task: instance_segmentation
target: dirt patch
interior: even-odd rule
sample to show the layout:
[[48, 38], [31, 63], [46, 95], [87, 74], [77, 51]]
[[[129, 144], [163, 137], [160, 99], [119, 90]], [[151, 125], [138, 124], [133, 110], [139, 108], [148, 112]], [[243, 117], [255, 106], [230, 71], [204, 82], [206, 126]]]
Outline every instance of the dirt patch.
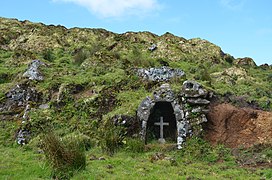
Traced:
[[96, 94], [94, 90], [90, 89], [88, 89], [83, 91], [82, 91], [75, 94], [74, 95], [75, 99], [78, 100], [83, 98], [87, 98], [93, 96], [95, 94]]
[[264, 111], [247, 108], [239, 108], [229, 104], [212, 104], [210, 107], [210, 111], [207, 115], [208, 121], [204, 126], [205, 136], [204, 134], [205, 139], [214, 144], [223, 144], [231, 148], [235, 148], [242, 147], [247, 148], [257, 144], [272, 144], [272, 113]]

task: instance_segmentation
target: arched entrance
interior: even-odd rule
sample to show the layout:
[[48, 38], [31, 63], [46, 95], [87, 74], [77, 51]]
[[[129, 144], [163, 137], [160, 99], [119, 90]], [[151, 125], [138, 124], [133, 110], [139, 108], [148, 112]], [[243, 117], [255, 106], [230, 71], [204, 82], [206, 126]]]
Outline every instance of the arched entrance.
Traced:
[[177, 127], [176, 120], [174, 112], [174, 110], [171, 103], [170, 102], [160, 101], [161, 102], [156, 102], [154, 106], [151, 108], [149, 117], [147, 123], [146, 137], [145, 142], [148, 143], [152, 141], [160, 139], [164, 139], [167, 142], [176, 142], [177, 136]]
[[[140, 135], [141, 139], [147, 143], [153, 140], [158, 140], [162, 143], [167, 142], [176, 142], [178, 147], [181, 148], [181, 145], [184, 140], [183, 135], [184, 137], [184, 128], [186, 124], [182, 107], [179, 103], [179, 100], [168, 84], [162, 84], [157, 90], [153, 92], [153, 97], [147, 97], [142, 101], [137, 110], [137, 117], [141, 124], [141, 128]], [[160, 140], [163, 139], [163, 141]]]
[[[199, 124], [207, 121], [206, 117], [204, 113], [208, 111], [204, 108], [210, 102], [205, 99], [207, 93], [202, 87], [199, 83], [192, 81], [184, 81], [181, 94], [176, 94], [171, 89], [169, 84], [163, 84], [152, 93], [154, 94], [150, 97], [148, 96], [142, 101], [137, 110], [137, 118], [141, 124], [141, 130], [139, 134], [142, 140], [146, 142], [151, 141], [156, 139], [163, 143], [168, 141], [170, 142], [176, 139], [177, 147], [179, 149], [181, 149], [183, 143], [188, 135], [192, 135], [192, 130], [194, 130], [194, 134], [203, 130]], [[165, 139], [164, 141], [160, 141], [160, 139]], [[195, 129], [192, 128], [194, 125]]]

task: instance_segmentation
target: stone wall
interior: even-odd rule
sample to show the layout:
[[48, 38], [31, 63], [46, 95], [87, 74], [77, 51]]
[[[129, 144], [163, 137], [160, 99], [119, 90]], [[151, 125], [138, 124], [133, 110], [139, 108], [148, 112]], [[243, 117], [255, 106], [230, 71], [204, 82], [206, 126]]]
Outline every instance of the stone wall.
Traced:
[[201, 123], [206, 122], [207, 120], [205, 114], [208, 111], [205, 106], [209, 104], [209, 102], [206, 98], [207, 92], [199, 83], [192, 81], [185, 81], [179, 94], [174, 93], [171, 88], [169, 84], [163, 84], [155, 91], [151, 97], [146, 97], [139, 106], [137, 110], [137, 117], [140, 121], [141, 125], [140, 137], [144, 140], [146, 139], [147, 122], [151, 113], [151, 109], [155, 106], [156, 102], [167, 102], [171, 103], [174, 113], [176, 121], [177, 129], [172, 130], [177, 132], [177, 148], [181, 150], [182, 145], [185, 141], [187, 136], [190, 136], [194, 134], [197, 135], [202, 131]]

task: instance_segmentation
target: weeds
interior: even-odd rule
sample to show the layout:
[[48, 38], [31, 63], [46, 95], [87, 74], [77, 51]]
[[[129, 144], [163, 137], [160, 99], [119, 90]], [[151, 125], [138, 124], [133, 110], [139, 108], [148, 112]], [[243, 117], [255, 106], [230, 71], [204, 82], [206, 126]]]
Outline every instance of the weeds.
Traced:
[[81, 144], [83, 143], [78, 142], [76, 138], [71, 137], [63, 140], [58, 137], [58, 136], [51, 132], [47, 133], [49, 134], [44, 134], [42, 138], [42, 143], [41, 147], [45, 154], [46, 158], [48, 162], [52, 167], [53, 172], [52, 173], [53, 177], [59, 179], [68, 179], [73, 176], [74, 172], [85, 168], [86, 167], [86, 163], [85, 150], [84, 145]]
[[119, 126], [115, 126], [111, 120], [106, 120], [105, 122], [100, 128], [98, 134], [99, 132], [99, 144], [101, 147], [103, 151], [112, 156], [118, 149], [123, 143], [124, 137], [125, 137], [125, 133], [124, 128]]

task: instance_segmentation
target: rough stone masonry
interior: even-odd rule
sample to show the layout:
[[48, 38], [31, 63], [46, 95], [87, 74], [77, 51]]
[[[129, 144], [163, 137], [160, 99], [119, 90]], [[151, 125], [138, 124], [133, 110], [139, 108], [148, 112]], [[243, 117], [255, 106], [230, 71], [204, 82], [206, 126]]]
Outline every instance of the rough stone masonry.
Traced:
[[210, 102], [206, 99], [208, 93], [200, 84], [194, 81], [185, 81], [179, 94], [174, 93], [169, 84], [163, 84], [155, 91], [151, 97], [146, 97], [139, 106], [137, 110], [137, 117], [141, 124], [140, 138], [144, 141], [146, 140], [147, 132], [147, 126], [150, 114], [156, 103], [161, 102], [166, 102], [170, 103], [174, 111], [175, 120], [177, 129], [172, 129], [172, 131], [176, 131], [177, 135], [176, 140], [178, 149], [182, 149], [182, 145], [185, 141], [187, 136], [198, 135], [202, 130], [201, 123], [206, 122], [207, 120], [205, 115], [208, 111], [206, 108]]

